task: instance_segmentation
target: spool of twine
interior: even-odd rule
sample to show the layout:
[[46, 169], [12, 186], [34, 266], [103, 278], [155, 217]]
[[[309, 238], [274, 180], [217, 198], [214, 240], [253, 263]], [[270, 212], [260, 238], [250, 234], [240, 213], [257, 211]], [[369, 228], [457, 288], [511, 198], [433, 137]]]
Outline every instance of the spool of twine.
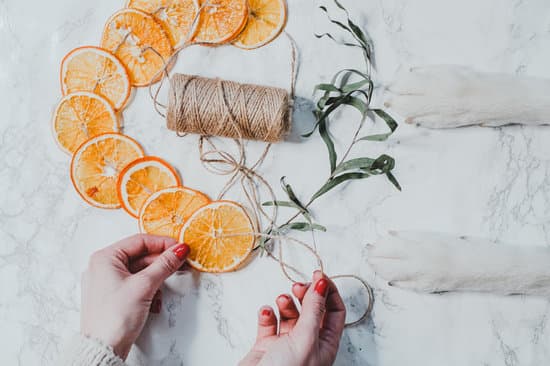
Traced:
[[290, 100], [288, 92], [284, 89], [237, 82], [191, 75], [175, 74], [170, 80], [170, 86], [168, 107], [166, 115], [167, 127], [180, 134], [193, 133], [211, 136], [222, 136], [238, 139], [242, 138], [270, 142], [276, 142], [282, 140], [290, 129]]

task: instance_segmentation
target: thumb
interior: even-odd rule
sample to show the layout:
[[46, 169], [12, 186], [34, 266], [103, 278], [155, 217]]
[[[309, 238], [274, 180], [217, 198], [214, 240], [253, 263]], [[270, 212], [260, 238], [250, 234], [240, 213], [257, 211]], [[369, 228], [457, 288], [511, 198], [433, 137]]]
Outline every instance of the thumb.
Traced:
[[187, 244], [178, 244], [166, 250], [160, 255], [148, 266], [139, 273], [148, 278], [152, 283], [155, 289], [158, 289], [166, 279], [180, 268], [189, 254], [190, 249]]
[[326, 309], [326, 298], [329, 287], [329, 282], [324, 276], [308, 288], [302, 303], [302, 309], [301, 314], [295, 327], [306, 332], [313, 332], [318, 333], [321, 326]]

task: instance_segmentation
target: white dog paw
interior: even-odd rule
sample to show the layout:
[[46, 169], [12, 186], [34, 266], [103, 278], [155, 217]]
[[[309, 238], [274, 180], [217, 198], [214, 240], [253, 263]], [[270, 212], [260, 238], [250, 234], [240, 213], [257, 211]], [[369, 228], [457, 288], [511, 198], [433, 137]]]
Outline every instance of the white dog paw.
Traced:
[[424, 292], [468, 291], [487, 292], [505, 295], [514, 294], [526, 294], [550, 297], [550, 248], [534, 246], [513, 246], [494, 243], [487, 239], [462, 236], [454, 236], [432, 232], [414, 232], [392, 232], [369, 247], [367, 260], [377, 274], [394, 286]]
[[473, 243], [468, 238], [449, 236], [445, 234], [407, 231], [397, 232], [393, 231], [368, 247], [368, 262], [376, 273], [387, 281], [392, 286], [426, 292], [443, 292], [453, 288], [453, 281], [460, 281], [461, 273], [455, 273], [462, 269], [454, 267], [452, 263], [465, 263], [460, 257], [454, 256], [452, 248]]

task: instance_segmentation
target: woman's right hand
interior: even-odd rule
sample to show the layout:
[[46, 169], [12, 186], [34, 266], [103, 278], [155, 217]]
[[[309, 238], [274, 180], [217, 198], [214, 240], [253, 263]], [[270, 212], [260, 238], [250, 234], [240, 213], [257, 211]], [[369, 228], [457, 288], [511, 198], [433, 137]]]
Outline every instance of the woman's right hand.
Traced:
[[258, 316], [258, 331], [256, 341], [251, 350], [241, 362], [239, 366], [265, 365], [306, 366], [327, 366], [332, 365], [336, 357], [345, 322], [346, 310], [341, 297], [334, 283], [317, 270], [313, 275], [312, 285], [306, 285], [297, 283], [293, 285], [292, 291], [302, 306], [300, 313], [290, 295], [284, 294], [277, 297], [276, 302], [279, 310], [280, 318], [279, 322], [271, 306], [265, 306], [260, 309]]

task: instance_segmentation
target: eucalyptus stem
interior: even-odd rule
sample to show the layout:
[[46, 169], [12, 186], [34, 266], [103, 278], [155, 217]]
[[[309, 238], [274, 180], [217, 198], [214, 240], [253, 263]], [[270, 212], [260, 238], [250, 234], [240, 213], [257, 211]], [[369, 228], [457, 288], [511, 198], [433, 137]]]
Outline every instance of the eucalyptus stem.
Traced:
[[[353, 136], [352, 141], [346, 150], [337, 166], [337, 168], [343, 164], [350, 153], [352, 149], [358, 141], [357, 139], [360, 132], [364, 124], [364, 118], [362, 118], [358, 127], [355, 132]], [[330, 179], [334, 177], [335, 173], [336, 172], [332, 172], [329, 178]]]
[[[314, 90], [323, 92], [317, 101], [315, 111], [316, 123], [312, 131], [302, 136], [309, 137], [317, 130], [327, 148], [330, 168], [330, 174], [324, 183], [309, 199], [305, 205], [300, 201], [289, 184], [282, 177], [281, 182], [290, 201], [279, 201], [265, 202], [264, 205], [276, 205], [296, 208], [297, 212], [290, 216], [283, 225], [276, 226], [271, 230], [280, 231], [283, 227], [303, 231], [326, 230], [323, 226], [313, 223], [309, 210], [310, 206], [321, 196], [340, 184], [350, 180], [364, 179], [376, 175], [386, 175], [388, 179], [397, 189], [401, 189], [397, 180], [392, 173], [395, 163], [394, 159], [384, 153], [377, 158], [363, 157], [347, 159], [358, 142], [367, 141], [384, 141], [388, 139], [398, 126], [394, 119], [382, 110], [369, 108], [374, 87], [371, 77], [371, 70], [373, 66], [372, 55], [372, 47], [369, 36], [351, 20], [348, 12], [337, 0], [333, 0], [337, 7], [343, 11], [347, 18], [344, 22], [332, 19], [324, 6], [319, 7], [327, 14], [329, 21], [348, 32], [353, 38], [352, 42], [339, 42], [329, 33], [316, 35], [317, 39], [326, 37], [345, 46], [360, 48], [365, 64], [365, 70], [346, 69], [338, 71], [333, 77], [331, 82], [316, 85]], [[331, 114], [343, 106], [353, 107], [361, 113], [361, 118], [351, 141], [339, 159], [333, 140], [328, 131], [328, 126]], [[369, 113], [374, 112], [372, 119], [379, 117], [385, 122], [390, 131], [384, 133], [359, 137]], [[307, 222], [294, 222], [300, 215], [304, 216]], [[262, 242], [261, 247], [266, 243]]]
[[[347, 148], [340, 161], [337, 165], [337, 168], [342, 165], [354, 146], [358, 142], [357, 138], [364, 124], [364, 119], [363, 117], [358, 127], [355, 131], [352, 141]], [[294, 220], [301, 215], [302, 211], [298, 211], [287, 220], [282, 226], [288, 225]], [[316, 199], [312, 196], [309, 200], [304, 206], [307, 210], [311, 205]], [[332, 172], [328, 179], [323, 183], [326, 184], [330, 179], [334, 178], [335, 172]]]

